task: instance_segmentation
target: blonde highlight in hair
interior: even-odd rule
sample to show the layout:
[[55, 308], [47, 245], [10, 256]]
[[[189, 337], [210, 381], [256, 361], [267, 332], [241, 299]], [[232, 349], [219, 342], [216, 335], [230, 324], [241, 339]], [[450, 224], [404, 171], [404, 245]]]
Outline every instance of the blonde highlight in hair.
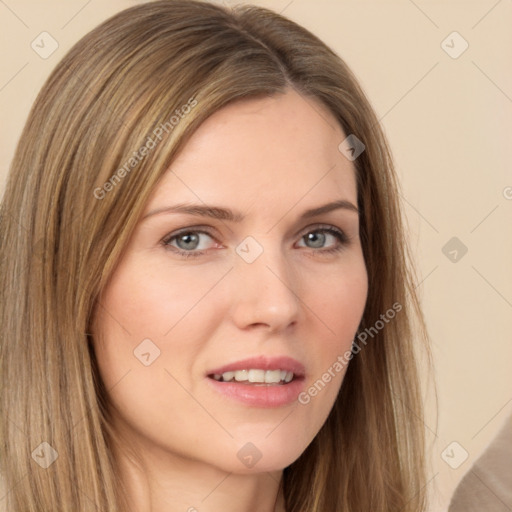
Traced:
[[[90, 338], [95, 309], [102, 307], [99, 299], [153, 190], [181, 148], [204, 120], [230, 102], [284, 93], [288, 87], [297, 90], [305, 100], [316, 99], [329, 109], [347, 134], [355, 134], [367, 146], [356, 162], [361, 241], [369, 278], [369, 294], [360, 329], [369, 328], [396, 302], [404, 309], [350, 361], [339, 396], [324, 426], [299, 458], [283, 471], [283, 485], [287, 512], [425, 511], [425, 460], [421, 397], [414, 343], [419, 339], [426, 348], [428, 339], [414, 284], [415, 278], [401, 217], [399, 190], [388, 145], [368, 100], [346, 63], [313, 34], [284, 17], [263, 8], [241, 4], [230, 9], [194, 0], [166, 0], [151, 2], [120, 12], [83, 37], [66, 55], [45, 83], [30, 113], [13, 160], [1, 209], [0, 364], [1, 377], [0, 466], [8, 491], [4, 499], [8, 512], [39, 512], [43, 510], [101, 511], [108, 512], [129, 511], [119, 479], [107, 393], [102, 384]], [[196, 104], [136, 164], [119, 171], [175, 112], [192, 101]], [[57, 462], [44, 469], [35, 463], [32, 452], [45, 441], [58, 452]], [[93, 192], [103, 189], [101, 200]]]

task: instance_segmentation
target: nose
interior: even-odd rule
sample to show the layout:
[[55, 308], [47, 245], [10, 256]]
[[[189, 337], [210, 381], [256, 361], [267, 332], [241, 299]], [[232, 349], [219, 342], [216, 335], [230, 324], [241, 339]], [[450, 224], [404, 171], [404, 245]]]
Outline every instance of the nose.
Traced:
[[242, 257], [237, 255], [235, 259], [235, 267], [232, 272], [232, 319], [241, 330], [249, 327], [262, 326], [273, 332], [280, 332], [297, 321], [300, 310], [301, 301], [297, 293], [299, 289], [299, 277], [284, 255], [280, 248], [270, 248], [270, 243], [266, 244], [260, 242], [264, 250], [254, 261], [250, 262]]

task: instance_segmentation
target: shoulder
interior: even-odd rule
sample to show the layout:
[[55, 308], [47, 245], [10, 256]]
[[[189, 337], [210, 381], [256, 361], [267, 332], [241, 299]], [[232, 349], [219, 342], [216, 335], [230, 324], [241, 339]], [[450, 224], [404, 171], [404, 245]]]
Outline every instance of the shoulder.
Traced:
[[512, 416], [510, 416], [496, 437], [471, 467], [459, 484], [450, 503], [449, 512], [478, 512], [482, 510], [489, 512], [500, 512], [506, 509], [512, 509], [512, 450]]

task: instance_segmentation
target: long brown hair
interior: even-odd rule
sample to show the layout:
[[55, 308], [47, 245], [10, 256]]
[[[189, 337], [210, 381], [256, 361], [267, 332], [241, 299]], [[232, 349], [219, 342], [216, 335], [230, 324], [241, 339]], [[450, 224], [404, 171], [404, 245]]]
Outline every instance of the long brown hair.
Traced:
[[[100, 293], [112, 273], [152, 191], [180, 148], [207, 117], [234, 100], [279, 94], [291, 86], [306, 99], [315, 98], [328, 107], [347, 135], [352, 133], [365, 144], [365, 150], [356, 160], [361, 241], [369, 279], [369, 295], [359, 331], [372, 337], [352, 359], [332, 411], [317, 436], [298, 459], [283, 471], [283, 485], [287, 512], [416, 512], [425, 510], [425, 463], [421, 397], [414, 343], [427, 347], [428, 338], [414, 285], [415, 277], [406, 239], [392, 157], [378, 121], [362, 89], [344, 61], [309, 31], [272, 11], [246, 4], [229, 8], [192, 0], [162, 0], [136, 6], [117, 14], [83, 37], [67, 54], [46, 81], [30, 113], [13, 160], [1, 209], [0, 354], [1, 389], [0, 464], [8, 492], [5, 498], [8, 512], [52, 510], [90, 511], [92, 503], [103, 512], [128, 511], [118, 484], [118, 469], [111, 449], [114, 433], [110, 423], [106, 392], [99, 377], [89, 331]], [[401, 309], [382, 329], [375, 324], [396, 303]]]

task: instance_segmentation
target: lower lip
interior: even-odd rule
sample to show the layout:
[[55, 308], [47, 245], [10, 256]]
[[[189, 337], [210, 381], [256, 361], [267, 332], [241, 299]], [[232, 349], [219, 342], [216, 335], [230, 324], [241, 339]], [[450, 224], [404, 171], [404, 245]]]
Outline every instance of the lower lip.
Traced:
[[206, 378], [216, 391], [228, 397], [253, 407], [270, 408], [275, 408], [284, 406], [292, 403], [297, 400], [298, 396], [303, 389], [304, 385], [304, 378], [293, 379], [290, 383], [274, 385], [264, 385], [246, 384], [234, 382], [225, 382], [217, 381], [211, 378]]

